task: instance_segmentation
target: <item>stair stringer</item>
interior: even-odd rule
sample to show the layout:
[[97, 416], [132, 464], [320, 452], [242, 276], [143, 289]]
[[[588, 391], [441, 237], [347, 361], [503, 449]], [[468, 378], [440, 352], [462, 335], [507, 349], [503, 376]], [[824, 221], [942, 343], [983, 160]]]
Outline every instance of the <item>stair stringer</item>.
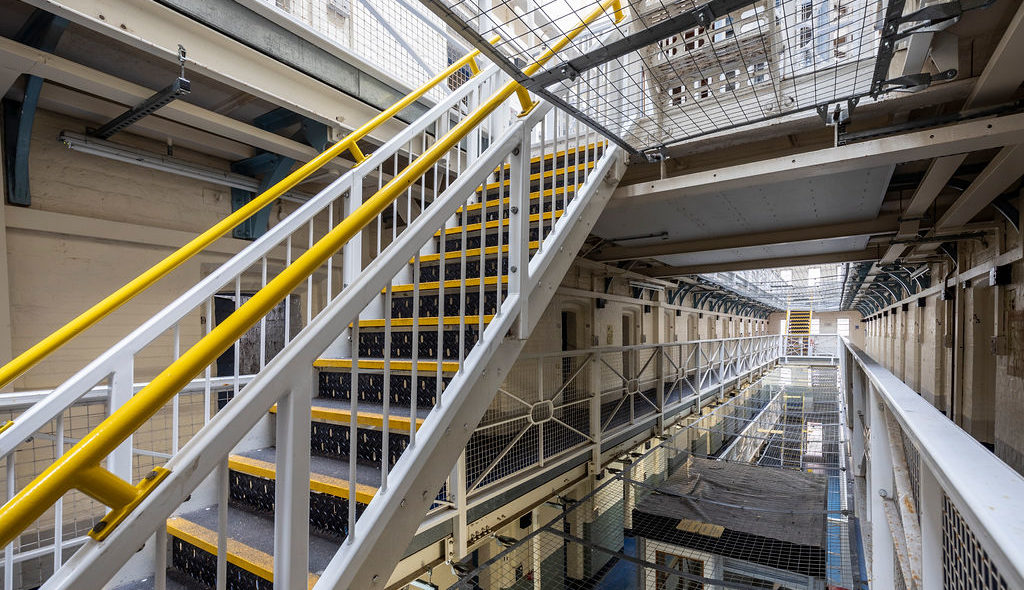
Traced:
[[[418, 431], [415, 444], [407, 449], [390, 473], [386, 491], [378, 493], [356, 523], [355, 530], [324, 571], [314, 589], [363, 589], [384, 588], [444, 481], [462, 452], [505, 377], [517, 359], [529, 335], [535, 327], [618, 184], [625, 169], [623, 150], [617, 146], [608, 148], [591, 177], [561, 218], [565, 222], [549, 238], [553, 242], [530, 261], [528, 291], [520, 294], [510, 293], [502, 308], [465, 361], [464, 369], [451, 381], [435, 408]], [[525, 331], [519, 329], [517, 322], [521, 316], [527, 318]], [[521, 305], [526, 307], [523, 314], [509, 313]], [[512, 335], [523, 334], [523, 340]]]

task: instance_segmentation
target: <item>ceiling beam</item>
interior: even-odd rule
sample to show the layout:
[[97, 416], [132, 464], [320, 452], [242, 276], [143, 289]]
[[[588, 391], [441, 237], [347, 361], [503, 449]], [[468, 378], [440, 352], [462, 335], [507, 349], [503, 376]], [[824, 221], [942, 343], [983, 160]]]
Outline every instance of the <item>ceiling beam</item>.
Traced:
[[786, 257], [758, 259], [673, 267], [656, 267], [636, 271], [651, 277], [660, 278], [675, 277], [707, 273], [787, 267], [831, 263], [868, 261], [877, 260], [882, 253], [876, 248], [869, 248], [864, 250]]
[[[966, 158], [966, 152], [937, 158], [931, 162], [922, 180], [915, 191], [911, 201], [902, 215], [902, 219], [896, 239], [908, 239], [917, 237], [921, 219]], [[907, 248], [906, 244], [892, 244], [878, 263], [884, 265], [893, 263], [900, 257]]]
[[[64, 85], [127, 106], [131, 106], [151, 96], [154, 90], [121, 79], [63, 58], [34, 49], [7, 38], [0, 37], [0, 63], [25, 73], [38, 76], [48, 81]], [[309, 146], [183, 101], [175, 101], [161, 108], [155, 116], [167, 119], [264, 150], [301, 161], [307, 161], [317, 154], [316, 150]], [[340, 162], [328, 164], [335, 168], [340, 167]]]
[[785, 244], [812, 240], [829, 239], [895, 232], [899, 225], [898, 215], [887, 215], [875, 219], [826, 225], [806, 226], [795, 228], [765, 232], [713, 237], [702, 239], [668, 242], [639, 246], [613, 246], [601, 249], [589, 258], [603, 262], [610, 262], [660, 256], [727, 249]]
[[891, 165], [895, 161], [907, 162], [1011, 145], [1020, 142], [1024, 134], [1024, 113], [972, 121], [856, 143], [687, 174], [655, 181], [620, 186], [613, 194], [613, 199], [668, 199], [701, 195], [726, 190], [748, 188], [761, 185]]

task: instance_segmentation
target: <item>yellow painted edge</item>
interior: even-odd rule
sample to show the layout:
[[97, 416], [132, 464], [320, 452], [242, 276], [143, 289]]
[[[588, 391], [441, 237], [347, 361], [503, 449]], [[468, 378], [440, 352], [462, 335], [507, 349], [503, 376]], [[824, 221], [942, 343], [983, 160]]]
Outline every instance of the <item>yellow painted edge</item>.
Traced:
[[[605, 147], [607, 142], [601, 142], [599, 143], [592, 143], [571, 148], [565, 150], [561, 150], [552, 154], [544, 154], [544, 155], [530, 158], [531, 164], [540, 162], [542, 158], [543, 160], [556, 159], [570, 153], [574, 154], [585, 149], [592, 149], [596, 147]], [[504, 164], [504, 168], [509, 168], [511, 164]], [[494, 170], [498, 171], [502, 167], [499, 167]]]
[[[421, 291], [428, 290], [435, 290], [439, 288], [439, 282], [434, 281], [415, 284], [408, 284], [396, 285], [391, 288], [392, 292], [412, 292], [417, 286]], [[445, 280], [444, 285], [444, 289], [457, 288], [464, 283], [468, 287], [480, 286], [480, 278], [475, 278], [463, 281], [459, 279]], [[496, 285], [497, 281], [497, 277], [492, 276], [484, 278], [484, 286]], [[502, 283], [508, 283], [508, 276], [502, 276]]]
[[[273, 556], [228, 537], [227, 544], [228, 554], [226, 558], [228, 562], [266, 580], [273, 582]], [[168, 533], [197, 547], [213, 555], [217, 555], [217, 534], [213, 531], [180, 517], [173, 517], [167, 521], [166, 527]], [[308, 588], [312, 588], [319, 578], [316, 574], [309, 573], [308, 578]]]
[[[444, 230], [444, 235], [450, 235], [462, 233], [464, 227], [466, 232], [473, 232], [478, 231], [482, 228], [480, 222], [466, 226], [455, 226]], [[501, 220], [493, 220], [486, 223], [485, 229], [493, 229], [509, 225], [510, 219], [506, 218]], [[542, 219], [540, 214], [532, 214], [528, 221], [531, 223], [538, 222]], [[544, 220], [548, 220], [552, 219], [552, 212], [546, 212], [542, 215]], [[560, 217], [564, 214], [564, 210], [558, 210], [554, 212], [554, 217]], [[436, 237], [442, 236], [439, 230], [433, 235]]]
[[[587, 169], [593, 169], [597, 162], [589, 162], [584, 164], [577, 164], [567, 167], [544, 171], [544, 178], [560, 175], [566, 175], [568, 171], [572, 172]], [[510, 183], [510, 178], [503, 181], [486, 184], [483, 190], [491, 190]], [[541, 179], [541, 172], [530, 174], [530, 182]], [[479, 193], [480, 188], [476, 189]]]
[[[322, 358], [314, 361], [314, 367], [324, 368], [352, 369], [352, 359], [336, 359]], [[385, 370], [385, 361], [374, 359], [360, 359], [358, 365], [360, 369]], [[412, 361], [404, 360], [390, 360], [390, 366], [391, 370], [406, 371], [411, 371], [413, 367]], [[417, 371], [437, 372], [437, 361], [417, 361]], [[449, 361], [451, 362], [443, 362], [441, 368], [443, 372], [452, 373], [457, 372], [459, 368], [459, 362]]]
[[[469, 315], [465, 316], [445, 316], [442, 323], [447, 326], [458, 325], [463, 321], [468, 325], [478, 324], [480, 320], [480, 316], [476, 315]], [[369, 319], [359, 321], [359, 326], [372, 328], [379, 327], [385, 327], [387, 319]], [[414, 318], [392, 318], [390, 321], [392, 327], [411, 327], [414, 323]], [[437, 326], [438, 322], [438, 317], [421, 317], [417, 323], [421, 326]], [[488, 323], [493, 319], [494, 315], [484, 315], [483, 318], [484, 323]]]
[[[312, 419], [342, 424], [351, 424], [351, 411], [347, 409], [330, 408], [319, 406], [313, 406], [311, 413]], [[381, 429], [383, 428], [384, 418], [382, 414], [367, 412], [358, 412], [356, 424], [360, 426]], [[390, 416], [388, 421], [390, 431], [408, 431], [410, 426], [410, 418], [403, 416]], [[417, 430], [422, 426], [423, 418], [417, 418]], [[277, 403], [270, 408], [270, 413], [277, 413]]]
[[[473, 248], [468, 250], [449, 251], [445, 253], [445, 259], [460, 259], [464, 252], [467, 259], [480, 256], [480, 248]], [[440, 261], [440, 253], [432, 254], [420, 256], [420, 263]], [[483, 253], [486, 256], [499, 254], [499, 250], [498, 246], [488, 246]], [[539, 241], [531, 241], [528, 247], [532, 250], [539, 248]], [[509, 248], [507, 244], [500, 248], [501, 253], [507, 253]], [[411, 259], [410, 264], [416, 263], [414, 259]]]
[[[229, 468], [250, 475], [267, 479], [276, 480], [275, 464], [248, 457], [234, 455], [229, 458]], [[311, 491], [349, 499], [349, 481], [322, 474], [311, 472], [310, 487]], [[356, 483], [356, 502], [367, 505], [377, 492], [377, 488], [363, 484]]]
[[[582, 182], [580, 185], [571, 184], [563, 187], [559, 187], [553, 191], [552, 189], [544, 189], [544, 198], [558, 194], [565, 194], [569, 192], [575, 192], [578, 186], [582, 186]], [[493, 207], [499, 203], [498, 199], [492, 199], [482, 203], [472, 203], [465, 207], [467, 211], [474, 211], [480, 209], [482, 206]], [[530, 200], [541, 198], [538, 190], [530, 193]], [[501, 204], [508, 204], [511, 197], [506, 197], [500, 200]], [[462, 213], [463, 208], [461, 207], [457, 210], [456, 214]]]
[[14, 422], [13, 420], [8, 420], [1, 426], [0, 427], [0, 433], [4, 432], [5, 431], [12, 426], [13, 426]]

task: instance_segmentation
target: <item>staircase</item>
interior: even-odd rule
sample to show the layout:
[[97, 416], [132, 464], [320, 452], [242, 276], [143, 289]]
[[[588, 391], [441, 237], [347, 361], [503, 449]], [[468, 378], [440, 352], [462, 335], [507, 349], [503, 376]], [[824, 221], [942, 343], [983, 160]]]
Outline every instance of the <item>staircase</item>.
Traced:
[[[477, 189], [475, 202], [458, 210], [459, 223], [434, 232], [432, 247], [437, 253], [419, 256], [419, 283], [394, 283], [382, 296], [391, 296], [386, 318], [360, 320], [351, 332], [358, 348], [345, 358], [319, 358], [313, 363], [317, 376], [310, 423], [310, 584], [314, 583], [347, 535], [353, 518], [360, 516], [382, 484], [382, 476], [392, 469], [410, 443], [414, 423], [418, 429], [498, 309], [498, 301], [507, 297], [510, 203], [507, 165], [493, 172], [493, 181]], [[230, 495], [228, 526], [227, 588], [233, 590], [272, 588], [275, 493], [277, 450], [271, 446], [233, 454], [228, 459]], [[532, 158], [530, 165], [530, 248], [537, 250], [542, 226], [552, 227], [583, 184], [605, 146], [601, 142]], [[176, 515], [166, 523], [172, 552], [168, 577], [190, 587], [215, 586], [218, 505], [214, 504]], [[434, 506], [447, 501], [447, 490], [441, 489]], [[354, 495], [348, 481], [353, 468], [356, 476]], [[413, 277], [415, 260], [410, 260], [407, 272]], [[358, 445], [352, 445], [353, 417]]]
[[[0, 428], [0, 456], [20, 479], [7, 491], [14, 496], [0, 508], [0, 541], [11, 564], [25, 539], [52, 538], [52, 545], [33, 550], [59, 566], [43, 588], [177, 588], [383, 588], [427, 514], [466, 514], [466, 479], [452, 477], [475, 429], [611, 195], [625, 167], [623, 152], [546, 102], [538, 102], [495, 67], [479, 68], [474, 51], [429, 82], [437, 85], [467, 66], [475, 74], [372, 154], [364, 155], [357, 143], [368, 131], [430, 89], [419, 89], [247, 205], [255, 212], [346, 149], [359, 163], [21, 415]], [[4, 384], [231, 229], [241, 213], [216, 226], [89, 311], [0, 374]], [[66, 538], [60, 509], [68, 492], [92, 498], [90, 537]], [[593, 69], [566, 85], [579, 92], [609, 78], [610, 64]], [[147, 384], [135, 372], [135, 356], [145, 350], [149, 367], [161, 357], [167, 366]], [[523, 70], [531, 75], [586, 28], [580, 25]], [[180, 328], [199, 317], [208, 318], [198, 342], [185, 341]], [[622, 13], [617, 0], [604, 0], [582, 22]], [[268, 331], [282, 318], [283, 349], [270, 345]], [[214, 314], [214, 298], [234, 300], [234, 311]], [[83, 417], [78, 408], [99, 394], [106, 400]], [[27, 444], [34, 456], [56, 459], [17, 465]], [[67, 542], [78, 548], [70, 559], [61, 552]], [[13, 588], [9, 566], [5, 569], [5, 590]], [[169, 449], [151, 448], [169, 438]]]
[[803, 356], [809, 353], [810, 346], [809, 337], [811, 333], [811, 319], [812, 311], [808, 309], [799, 310], [787, 309], [787, 340], [786, 347], [787, 355], [792, 356]]

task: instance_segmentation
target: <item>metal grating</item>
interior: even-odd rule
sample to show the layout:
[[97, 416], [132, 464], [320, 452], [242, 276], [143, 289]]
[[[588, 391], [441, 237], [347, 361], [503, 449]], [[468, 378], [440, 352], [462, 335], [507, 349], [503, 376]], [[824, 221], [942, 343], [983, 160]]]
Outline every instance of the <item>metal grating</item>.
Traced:
[[965, 520], [947, 496], [943, 494], [943, 590], [1007, 590], [1009, 586], [991, 561], [987, 553], [981, 546]]
[[[428, 7], [530, 89], [538, 92], [558, 93], [567, 109], [636, 151], [649, 153], [688, 139], [817, 107], [824, 117], [835, 105], [870, 95], [877, 97], [883, 92], [903, 1], [839, 0], [713, 0], [705, 4], [690, 0], [649, 0], [631, 3], [616, 23], [610, 3], [605, 16], [595, 21], [542, 71], [528, 78], [517, 70], [574, 27], [598, 5], [594, 1], [570, 0], [530, 3], [501, 3], [484, 12], [471, 0], [422, 0]], [[584, 76], [585, 83], [563, 89], [561, 82]], [[485, 40], [496, 34], [502, 37], [492, 48]]]

